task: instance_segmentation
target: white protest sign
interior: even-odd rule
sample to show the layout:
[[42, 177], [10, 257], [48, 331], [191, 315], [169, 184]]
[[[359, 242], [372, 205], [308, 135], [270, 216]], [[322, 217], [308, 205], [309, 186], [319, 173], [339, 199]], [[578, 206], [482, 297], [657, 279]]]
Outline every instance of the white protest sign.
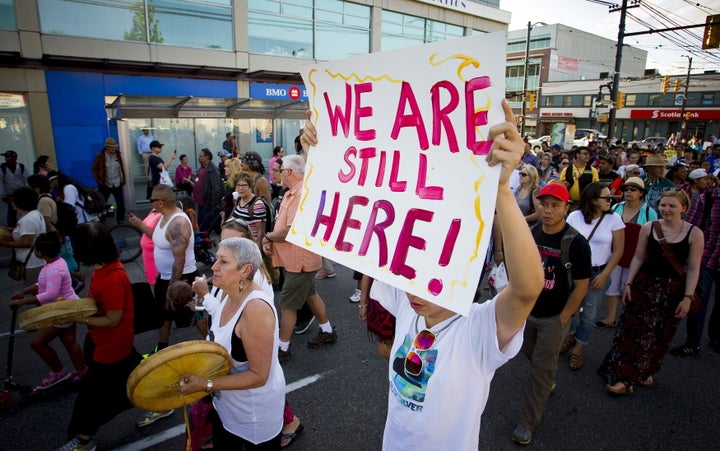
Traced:
[[505, 120], [500, 101], [504, 98], [505, 33], [498, 32], [319, 64], [307, 68], [303, 74], [319, 142], [310, 152], [305, 173], [301, 203], [287, 240], [332, 260], [464, 315], [468, 312], [479, 280], [492, 227], [499, 168], [489, 168], [484, 160], [492, 144], [487, 139], [490, 126]]

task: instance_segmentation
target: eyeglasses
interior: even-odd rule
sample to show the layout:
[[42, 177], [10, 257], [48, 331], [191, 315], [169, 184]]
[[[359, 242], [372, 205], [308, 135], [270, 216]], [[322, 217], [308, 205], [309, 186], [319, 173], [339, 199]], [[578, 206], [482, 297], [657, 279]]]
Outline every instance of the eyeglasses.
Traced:
[[239, 187], [247, 187], [245, 188], [249, 187], [249, 184], [245, 183], [238, 183], [234, 186]]
[[520, 172], [519, 175], [523, 177], [525, 177], [529, 175], [526, 173]]
[[239, 218], [236, 218], [232, 217], [228, 219], [222, 224], [227, 224], [234, 223], [238, 224], [246, 228], [250, 228], [249, 227], [248, 223], [244, 220]]
[[279, 170], [282, 174], [283, 171], [292, 171], [292, 169], [288, 168], [282, 168]]
[[417, 377], [421, 374], [424, 364], [423, 360], [416, 351], [429, 350], [434, 343], [436, 337], [434, 333], [429, 330], [425, 329], [418, 333], [409, 352], [406, 356], [404, 366], [405, 371], [408, 375]]

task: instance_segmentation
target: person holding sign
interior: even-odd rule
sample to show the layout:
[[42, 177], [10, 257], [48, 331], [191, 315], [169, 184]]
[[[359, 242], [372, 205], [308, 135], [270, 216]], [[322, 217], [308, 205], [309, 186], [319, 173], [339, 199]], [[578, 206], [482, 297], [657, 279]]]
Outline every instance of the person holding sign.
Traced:
[[[496, 205], [497, 217], [504, 236], [511, 238], [504, 243], [505, 262], [510, 281], [507, 287], [493, 299], [483, 304], [473, 304], [467, 316], [462, 316], [428, 301], [377, 280], [371, 290], [371, 296], [396, 317], [396, 332], [389, 361], [389, 381], [388, 412], [383, 441], [383, 449], [478, 449], [481, 416], [487, 401], [491, 381], [496, 370], [521, 349], [524, 324], [543, 286], [543, 269], [533, 238], [509, 186], [510, 173], [517, 167], [524, 152], [524, 143], [516, 128], [514, 116], [507, 102], [502, 100], [505, 121], [490, 128], [488, 138], [493, 144], [486, 160], [490, 166], [501, 165]], [[305, 147], [317, 144], [316, 129], [308, 121], [301, 139]]]

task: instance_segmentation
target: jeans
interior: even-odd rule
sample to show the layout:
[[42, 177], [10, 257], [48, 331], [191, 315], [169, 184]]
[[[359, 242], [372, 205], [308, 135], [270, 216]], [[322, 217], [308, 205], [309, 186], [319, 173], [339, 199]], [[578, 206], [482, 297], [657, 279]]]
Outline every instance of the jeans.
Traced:
[[716, 340], [720, 338], [720, 312], [717, 307], [719, 300], [718, 282], [720, 281], [720, 271], [702, 266], [698, 283], [702, 291], [702, 305], [700, 311], [696, 313], [690, 311], [687, 316], [686, 328], [687, 334], [686, 345], [693, 347], [700, 347], [702, 343], [702, 338], [706, 315], [713, 285], [715, 285], [715, 302], [708, 326], [708, 332], [711, 340]]
[[[570, 329], [570, 335], [574, 334], [577, 342], [582, 345], [587, 345], [594, 326], [597, 308], [602, 301], [609, 285], [610, 281], [610, 277], [608, 277], [604, 286], [599, 289], [595, 289], [589, 288], [588, 292], [581, 304], [579, 313], [572, 317]], [[604, 265], [592, 272], [590, 279], [591, 286], [594, 278], [604, 269]]]

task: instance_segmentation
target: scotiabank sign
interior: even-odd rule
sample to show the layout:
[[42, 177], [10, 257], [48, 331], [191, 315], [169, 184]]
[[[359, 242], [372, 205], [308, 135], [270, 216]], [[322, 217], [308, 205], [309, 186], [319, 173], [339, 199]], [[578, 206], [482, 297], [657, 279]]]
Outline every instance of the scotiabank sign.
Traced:
[[[680, 119], [680, 109], [633, 109], [630, 113], [630, 119], [650, 119], [676, 121]], [[706, 110], [686, 110], [685, 113], [689, 115], [689, 120], [720, 120], [720, 109], [708, 109]]]

